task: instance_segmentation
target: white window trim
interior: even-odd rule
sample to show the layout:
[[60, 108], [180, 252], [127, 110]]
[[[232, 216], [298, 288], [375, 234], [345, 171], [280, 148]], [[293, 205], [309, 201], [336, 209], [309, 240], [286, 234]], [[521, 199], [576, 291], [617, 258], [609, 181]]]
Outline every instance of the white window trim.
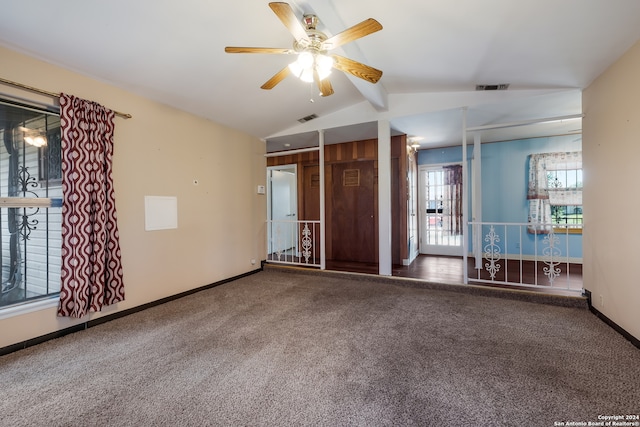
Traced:
[[0, 320], [33, 312], [58, 307], [59, 297], [58, 295], [53, 295], [44, 299], [30, 301], [26, 301], [13, 306], [9, 306], [3, 307], [0, 311]]

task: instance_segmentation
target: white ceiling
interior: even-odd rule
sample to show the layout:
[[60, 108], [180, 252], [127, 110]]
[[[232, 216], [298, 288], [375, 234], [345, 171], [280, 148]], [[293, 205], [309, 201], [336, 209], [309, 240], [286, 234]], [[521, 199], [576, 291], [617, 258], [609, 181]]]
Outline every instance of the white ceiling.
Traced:
[[[104, 2], [73, 0], [0, 0], [0, 44], [267, 140], [270, 151], [282, 149], [285, 143], [300, 147], [317, 140], [317, 129], [326, 129], [325, 143], [375, 137], [378, 121], [388, 121], [394, 132], [425, 137], [421, 147], [454, 145], [462, 141], [462, 107], [468, 107], [466, 117], [468, 128], [528, 121], [581, 114], [581, 91], [640, 38], [640, 0], [397, 0], [390, 2], [320, 0], [292, 1], [288, 2], [298, 14], [315, 13], [320, 19], [319, 30], [331, 36], [371, 16], [382, 24], [383, 30], [336, 49], [337, 53], [383, 70], [383, 77], [374, 85], [334, 70], [330, 78], [336, 94], [322, 99], [310, 85], [289, 77], [268, 92], [259, 87], [292, 60], [289, 55], [225, 54], [224, 46], [292, 47], [292, 36], [263, 0], [245, 0], [225, 3], [197, 0], [111, 0]], [[514, 126], [482, 131], [483, 141], [580, 132], [580, 119], [542, 125]], [[507, 91], [474, 91], [477, 84], [511, 84]], [[313, 114], [319, 118], [300, 125], [298, 118]], [[126, 105], [116, 107], [126, 112]]]

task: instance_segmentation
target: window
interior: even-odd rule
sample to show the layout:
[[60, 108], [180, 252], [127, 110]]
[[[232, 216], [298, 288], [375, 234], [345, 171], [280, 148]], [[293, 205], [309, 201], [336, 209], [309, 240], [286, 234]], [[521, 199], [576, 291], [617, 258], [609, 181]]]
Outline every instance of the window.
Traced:
[[60, 183], [60, 119], [57, 113], [11, 102], [0, 100], [0, 253], [1, 257], [0, 280], [0, 309], [23, 303], [50, 297], [59, 293], [60, 285], [61, 236], [61, 203], [62, 191]]
[[39, 164], [38, 169], [39, 181], [49, 185], [57, 185], [61, 184], [62, 175], [61, 164], [62, 166], [61, 149], [61, 134], [59, 124], [59, 118], [57, 118], [57, 127], [49, 130], [46, 137], [47, 144], [39, 148]]
[[549, 194], [552, 224], [575, 229], [580, 229], [582, 225], [582, 207], [581, 202], [574, 194], [582, 191], [582, 169], [563, 169], [559, 170], [551, 170], [547, 172]]
[[573, 152], [565, 152], [533, 154], [529, 156], [529, 173], [527, 197], [529, 204], [528, 231], [532, 233], [568, 232], [575, 233], [581, 232], [582, 226], [582, 154], [580, 150]]

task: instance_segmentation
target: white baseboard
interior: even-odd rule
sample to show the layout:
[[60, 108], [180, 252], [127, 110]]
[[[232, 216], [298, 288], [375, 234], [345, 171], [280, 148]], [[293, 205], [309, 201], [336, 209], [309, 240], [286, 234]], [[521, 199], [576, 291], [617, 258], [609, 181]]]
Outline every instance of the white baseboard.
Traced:
[[419, 253], [419, 251], [416, 251], [412, 254], [410, 254], [410, 258], [408, 259], [403, 259], [402, 263], [403, 263], [404, 266], [408, 266], [418, 257]]

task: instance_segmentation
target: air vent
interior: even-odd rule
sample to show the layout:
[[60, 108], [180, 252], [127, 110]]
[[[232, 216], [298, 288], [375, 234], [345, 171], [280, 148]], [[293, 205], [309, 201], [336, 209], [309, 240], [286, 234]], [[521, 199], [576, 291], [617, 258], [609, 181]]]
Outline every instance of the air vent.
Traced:
[[498, 84], [494, 85], [476, 85], [476, 91], [484, 91], [503, 90], [507, 90], [509, 86], [509, 84]]
[[310, 115], [309, 115], [299, 119], [297, 120], [301, 123], [304, 123], [314, 119], [318, 117], [316, 114], [312, 114]]

